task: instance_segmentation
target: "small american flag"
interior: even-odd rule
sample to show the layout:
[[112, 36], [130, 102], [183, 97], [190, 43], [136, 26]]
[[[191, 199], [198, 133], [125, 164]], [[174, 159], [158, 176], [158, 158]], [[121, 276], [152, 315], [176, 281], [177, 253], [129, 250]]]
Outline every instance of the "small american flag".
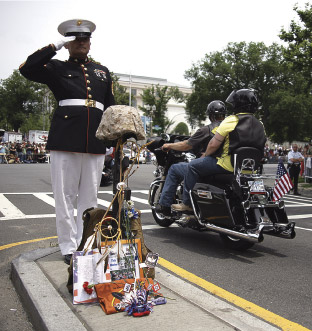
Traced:
[[292, 182], [288, 174], [282, 161], [280, 161], [278, 165], [277, 172], [276, 176], [278, 177], [276, 178], [273, 193], [273, 201], [276, 201], [280, 199], [284, 194], [288, 193], [293, 186]]

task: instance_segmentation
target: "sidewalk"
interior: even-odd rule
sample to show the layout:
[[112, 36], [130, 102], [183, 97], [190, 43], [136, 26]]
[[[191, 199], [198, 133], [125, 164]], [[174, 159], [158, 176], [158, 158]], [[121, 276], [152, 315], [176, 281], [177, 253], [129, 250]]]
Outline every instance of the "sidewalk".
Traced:
[[304, 197], [312, 197], [312, 187], [304, 187], [306, 183], [299, 183], [298, 186], [298, 190], [300, 194]]
[[120, 329], [125, 329], [129, 331], [148, 329], [159, 330], [236, 330], [248, 331], [260, 330], [271, 331], [280, 329], [273, 326], [190, 284], [160, 268], [156, 268], [156, 279], [161, 285], [161, 293], [165, 296], [171, 298], [165, 305], [155, 306], [153, 311], [149, 316], [142, 318], [135, 318], [122, 312], [107, 316], [98, 304], [72, 305], [72, 296], [66, 288], [67, 278], [67, 267], [58, 248], [49, 248], [36, 250], [21, 255], [12, 262], [11, 274], [14, 285], [31, 319], [36, 330], [63, 331], [80, 331], [84, 330], [97, 331], [109, 328]]

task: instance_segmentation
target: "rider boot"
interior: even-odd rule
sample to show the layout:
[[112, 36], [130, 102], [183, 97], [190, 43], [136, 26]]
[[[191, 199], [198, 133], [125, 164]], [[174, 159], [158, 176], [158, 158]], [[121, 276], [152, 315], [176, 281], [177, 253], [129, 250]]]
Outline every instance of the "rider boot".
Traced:
[[158, 203], [155, 209], [156, 212], [159, 213], [163, 214], [165, 216], [170, 216], [171, 214], [171, 207], [163, 206], [159, 204]]

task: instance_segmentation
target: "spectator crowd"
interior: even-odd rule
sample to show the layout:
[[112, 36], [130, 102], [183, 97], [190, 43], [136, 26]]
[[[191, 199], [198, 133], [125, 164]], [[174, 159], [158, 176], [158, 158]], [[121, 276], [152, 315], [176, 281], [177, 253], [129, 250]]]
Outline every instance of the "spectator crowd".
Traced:
[[36, 142], [31, 143], [28, 141], [24, 141], [22, 142], [0, 142], [0, 163], [6, 163], [10, 164], [15, 163], [44, 163], [49, 161], [49, 151], [46, 150], [46, 143], [34, 143]]

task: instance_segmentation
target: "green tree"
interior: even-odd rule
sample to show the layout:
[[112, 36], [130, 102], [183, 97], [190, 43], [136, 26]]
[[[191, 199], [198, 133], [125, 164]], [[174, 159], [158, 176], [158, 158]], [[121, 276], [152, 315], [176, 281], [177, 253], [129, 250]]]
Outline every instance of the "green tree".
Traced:
[[288, 47], [284, 49], [284, 56], [286, 60], [292, 65], [293, 69], [302, 73], [307, 82], [305, 90], [309, 92], [312, 86], [312, 74], [311, 76], [312, 68], [312, 4], [306, 3], [304, 9], [299, 9], [297, 5], [294, 6], [294, 10], [298, 15], [301, 22], [302, 23], [298, 23], [293, 20], [291, 21], [289, 31], [282, 29], [279, 37], [288, 44]]
[[238, 43], [229, 43], [223, 52], [215, 52], [208, 54], [190, 69], [186, 71], [185, 77], [192, 82], [193, 92], [187, 100], [186, 107], [188, 119], [191, 125], [195, 124], [200, 125], [206, 118], [206, 110], [208, 103], [214, 100], [220, 100], [224, 101], [233, 89], [248, 88], [252, 88], [256, 90], [262, 105], [262, 116], [266, 107], [264, 96], [276, 86], [283, 77], [283, 67], [281, 59], [282, 51], [282, 47], [276, 44], [268, 47], [263, 43], [256, 43], [252, 42], [248, 44], [244, 42]]
[[[118, 83], [119, 77], [118, 77], [113, 73], [111, 73], [111, 75], [113, 83], [113, 92], [115, 100], [116, 105], [128, 105], [129, 103], [129, 94], [130, 93], [126, 92], [126, 87], [123, 86]], [[136, 96], [132, 96], [133, 99]]]
[[187, 124], [183, 122], [179, 122], [181, 123], [178, 123], [172, 132], [172, 133], [182, 135], [189, 135], [189, 130]]
[[41, 84], [32, 82], [26, 79], [15, 69], [13, 73], [9, 78], [0, 81], [0, 115], [1, 123], [5, 123], [5, 129], [10, 130], [18, 131], [24, 122], [32, 116], [34, 120], [38, 120], [38, 119], [42, 113], [42, 103], [45, 86]]
[[[153, 85], [149, 88], [143, 89], [142, 99], [144, 104], [151, 106], [149, 110], [144, 107], [140, 106], [138, 107], [143, 111], [144, 115], [153, 118], [153, 125], [158, 125], [163, 133], [170, 122], [167, 118], [166, 113], [168, 109], [167, 105], [170, 99], [172, 98], [179, 102], [184, 102], [184, 96], [182, 92], [181, 93], [177, 87], [160, 86], [159, 84], [155, 86]], [[156, 106], [156, 109], [153, 113], [152, 106]]]

